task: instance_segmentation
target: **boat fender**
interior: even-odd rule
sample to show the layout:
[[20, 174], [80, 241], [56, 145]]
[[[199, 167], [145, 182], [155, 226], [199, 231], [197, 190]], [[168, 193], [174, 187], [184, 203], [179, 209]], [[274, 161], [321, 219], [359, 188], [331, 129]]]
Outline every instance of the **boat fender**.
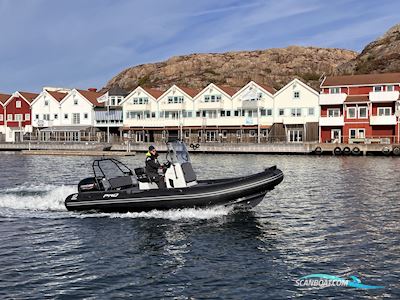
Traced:
[[352, 154], [355, 155], [359, 155], [361, 151], [358, 147], [354, 147], [352, 150]]
[[351, 154], [351, 149], [350, 148], [346, 146], [346, 147], [343, 148], [343, 154], [347, 155]]
[[335, 147], [333, 151], [334, 155], [341, 155], [342, 153], [342, 151], [340, 147]]
[[188, 146], [193, 149], [194, 149], [194, 144], [192, 143]]
[[382, 153], [385, 155], [389, 155], [391, 151], [390, 148], [386, 147], [383, 147], [382, 149]]
[[314, 151], [316, 153], [314, 154], [320, 155], [324, 152], [323, 151], [321, 147], [316, 147]]
[[400, 154], [400, 148], [398, 147], [394, 147], [392, 151], [394, 155], [399, 156]]
[[200, 145], [198, 142], [195, 146], [196, 150], [197, 149], [201, 146]]

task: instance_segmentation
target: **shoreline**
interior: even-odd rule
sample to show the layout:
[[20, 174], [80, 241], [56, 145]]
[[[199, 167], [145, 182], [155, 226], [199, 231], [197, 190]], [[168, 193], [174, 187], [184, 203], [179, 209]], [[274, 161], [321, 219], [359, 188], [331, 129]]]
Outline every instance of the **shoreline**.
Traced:
[[[353, 144], [319, 143], [302, 143], [246, 144], [201, 143], [203, 144], [188, 144], [189, 153], [231, 154], [264, 154], [287, 155], [335, 155], [356, 156], [369, 155], [400, 156], [400, 144]], [[0, 143], [0, 152], [16, 151], [26, 155], [76, 155], [99, 156], [132, 156], [139, 152], [147, 152], [148, 146], [151, 144], [157, 148], [159, 152], [166, 152], [166, 145], [163, 143], [117, 144], [95, 143], [17, 143], [13, 144], [9, 143]]]

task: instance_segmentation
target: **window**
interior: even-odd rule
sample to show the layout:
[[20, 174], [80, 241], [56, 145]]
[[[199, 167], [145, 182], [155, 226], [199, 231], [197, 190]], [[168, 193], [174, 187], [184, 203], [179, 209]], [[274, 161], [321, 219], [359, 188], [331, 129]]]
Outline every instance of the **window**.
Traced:
[[58, 118], [58, 114], [54, 114], [54, 120], [57, 120]]
[[314, 108], [308, 108], [308, 115], [310, 116], [314, 116]]
[[261, 109], [260, 112], [261, 117], [262, 116], [266, 116], [266, 110], [265, 109]]
[[225, 111], [222, 110], [220, 113], [221, 118], [222, 117], [225, 117], [226, 113], [225, 115]]
[[239, 116], [239, 111], [237, 110], [234, 111], [234, 116], [237, 116], [235, 117]]
[[21, 108], [21, 101], [16, 101], [16, 108]]
[[28, 113], [26, 114], [25, 115], [25, 121], [30, 121], [30, 114]]
[[219, 102], [221, 101], [221, 95], [216, 95], [216, 101]]
[[44, 105], [47, 106], [49, 105], [49, 101], [48, 100], [44, 100]]
[[137, 98], [133, 98], [133, 99], [132, 102], [133, 100], [132, 104], [137, 105], [148, 104], [148, 98], [146, 97], [141, 97]]
[[156, 113], [154, 112], [152, 112], [151, 115], [152, 118], [155, 118], [156, 117]]
[[88, 113], [84, 113], [84, 119], [88, 119]]
[[231, 116], [231, 111], [226, 111], [226, 115], [227, 117]]
[[40, 119], [39, 118], [39, 114], [36, 114], [35, 117], [36, 120]]
[[374, 92], [382, 92], [384, 90], [383, 87], [384, 86], [374, 86], [373, 89]]
[[15, 121], [22, 121], [22, 114], [15, 114]]
[[4, 119], [3, 114], [0, 114], [0, 122], [4, 121]]
[[211, 102], [216, 102], [216, 98], [215, 95], [211, 95], [210, 100], [211, 98]]
[[279, 116], [284, 116], [284, 109], [279, 109]]
[[239, 139], [241, 136], [241, 130], [237, 130], [236, 133], [236, 135]]
[[74, 105], [78, 105], [78, 100], [79, 99], [75, 98], [74, 98], [73, 102], [74, 100]]
[[359, 107], [358, 110], [358, 117], [361, 118], [368, 118], [368, 111], [367, 107]]
[[210, 96], [209, 95], [205, 95], [204, 98], [204, 102], [209, 102], [210, 100]]
[[336, 94], [340, 93], [340, 88], [338, 87], [333, 87], [335, 88], [330, 88], [329, 91], [330, 94]]
[[227, 130], [222, 130], [222, 138], [227, 138]]
[[48, 121], [50, 120], [50, 114], [43, 114], [43, 120]]
[[185, 131], [184, 135], [185, 133], [185, 138], [189, 138], [190, 136], [190, 132], [189, 131]]
[[13, 121], [13, 115], [11, 114], [7, 114], [7, 121]]
[[293, 94], [293, 98], [295, 99], [299, 99], [300, 97], [300, 91], [294, 91]]
[[356, 138], [356, 129], [350, 129], [349, 132], [349, 138]]
[[301, 108], [292, 108], [291, 111], [291, 116], [294, 117], [300, 117], [301, 115]]
[[347, 109], [347, 118], [356, 118], [356, 107], [350, 107], [348, 108]]
[[379, 107], [378, 110], [378, 116], [390, 116], [391, 114], [391, 107]]
[[72, 120], [72, 124], [80, 124], [80, 113], [73, 113]]
[[338, 108], [334, 108], [336, 109], [328, 109], [327, 112], [327, 116], [330, 117], [339, 117], [340, 115], [340, 109]]
[[64, 119], [68, 119], [68, 114], [64, 114]]
[[359, 129], [349, 129], [349, 138], [353, 139], [356, 138], [361, 138], [359, 139], [365, 138], [365, 129], [363, 128]]
[[272, 109], [267, 109], [266, 112], [267, 117], [268, 116], [272, 116]]
[[386, 86], [386, 91], [394, 91], [395, 90], [393, 85], [390, 85]]

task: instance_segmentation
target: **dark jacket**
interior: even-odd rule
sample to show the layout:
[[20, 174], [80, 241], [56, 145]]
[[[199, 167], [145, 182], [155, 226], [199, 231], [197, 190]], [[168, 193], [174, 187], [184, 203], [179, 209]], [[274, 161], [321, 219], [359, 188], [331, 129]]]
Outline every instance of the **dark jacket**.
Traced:
[[161, 166], [157, 159], [158, 155], [152, 155], [152, 154], [148, 152], [146, 155], [146, 165], [145, 170], [146, 168], [146, 174], [150, 177], [159, 177], [158, 171], [161, 167]]

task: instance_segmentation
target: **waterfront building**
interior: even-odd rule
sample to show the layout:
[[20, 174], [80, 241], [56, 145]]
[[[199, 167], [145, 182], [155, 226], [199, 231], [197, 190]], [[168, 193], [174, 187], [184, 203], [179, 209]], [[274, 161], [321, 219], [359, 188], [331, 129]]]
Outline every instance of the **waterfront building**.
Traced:
[[164, 92], [153, 89], [138, 87], [127, 96], [123, 102], [124, 120], [124, 136], [136, 142], [144, 142], [165, 141], [170, 134], [177, 135], [189, 143], [212, 142], [257, 142], [259, 136], [262, 141], [268, 141], [268, 129], [272, 126], [273, 94], [275, 90], [270, 87], [251, 82], [244, 87], [239, 89], [223, 86], [218, 86], [212, 83], [200, 91], [195, 89], [174, 85]]
[[137, 142], [148, 142], [161, 141], [164, 128], [161, 124], [159, 117], [158, 98], [164, 93], [157, 89], [148, 88], [139, 86], [130, 93], [125, 98], [121, 103], [123, 111], [123, 127], [122, 129], [124, 138]]
[[122, 134], [123, 118], [122, 102], [128, 94], [125, 90], [117, 86], [112, 88], [107, 91], [97, 99], [100, 104], [105, 104], [102, 106], [95, 106], [95, 122], [94, 126], [95, 126], [103, 132], [106, 137], [106, 141], [110, 143], [117, 141], [119, 139], [119, 135]]
[[321, 84], [320, 104], [321, 108], [320, 125], [320, 141], [325, 142], [362, 143], [390, 143], [399, 142], [399, 122], [398, 118], [399, 106], [400, 73], [387, 73], [383, 74], [371, 74], [339, 76], [330, 76], [325, 78]]
[[4, 103], [4, 126], [5, 142], [20, 142], [25, 140], [29, 138], [27, 135], [32, 132], [31, 113], [31, 102], [39, 95], [35, 93], [25, 92], [21, 92], [17, 91], [12, 94]]
[[6, 117], [4, 113], [5, 109], [4, 108], [6, 101], [12, 96], [8, 94], [1, 94], [0, 92], [0, 141], [5, 141], [5, 131], [6, 133], [5, 126], [5, 121]]
[[274, 105], [273, 120], [274, 124], [270, 132], [271, 141], [294, 142], [317, 142], [319, 138], [318, 125], [320, 111], [319, 102], [319, 93], [309, 86], [298, 79], [294, 79], [274, 94]]
[[74, 89], [59, 89], [45, 88], [33, 104], [33, 113], [35, 130], [32, 139], [36, 139], [42, 141], [67, 141], [71, 142], [83, 141], [100, 140], [101, 135], [95, 127], [95, 117], [94, 108], [105, 105], [96, 101], [102, 94], [93, 89], [86, 90]]

